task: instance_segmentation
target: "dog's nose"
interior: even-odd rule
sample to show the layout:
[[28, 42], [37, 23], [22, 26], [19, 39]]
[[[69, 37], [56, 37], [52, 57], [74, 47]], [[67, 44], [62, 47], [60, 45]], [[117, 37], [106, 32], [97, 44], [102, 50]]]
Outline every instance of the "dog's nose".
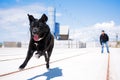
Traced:
[[32, 32], [35, 34], [39, 31], [38, 30], [37, 28], [34, 28]]

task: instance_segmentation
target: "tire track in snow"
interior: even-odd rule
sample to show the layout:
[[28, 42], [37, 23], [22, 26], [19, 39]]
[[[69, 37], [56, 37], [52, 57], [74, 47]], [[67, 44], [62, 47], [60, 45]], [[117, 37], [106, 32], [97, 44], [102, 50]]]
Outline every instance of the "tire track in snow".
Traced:
[[110, 53], [108, 54], [108, 58], [107, 69], [106, 80], [111, 80], [109, 79], [110, 75]]
[[[36, 68], [42, 66], [47, 65], [45, 63], [43, 64], [34, 66], [27, 68], [26, 68], [22, 70], [18, 70], [6, 73], [2, 74], [0, 74], [0, 78], [1, 77], [14, 74], [17, 73], [28, 70]], [[57, 62], [58, 62], [72, 58], [80, 56], [87, 54], [89, 53], [87, 52], [79, 54], [78, 54], [67, 57], [61, 59], [55, 60], [50, 62], [50, 64]], [[17, 60], [17, 59], [16, 58], [16, 60]]]

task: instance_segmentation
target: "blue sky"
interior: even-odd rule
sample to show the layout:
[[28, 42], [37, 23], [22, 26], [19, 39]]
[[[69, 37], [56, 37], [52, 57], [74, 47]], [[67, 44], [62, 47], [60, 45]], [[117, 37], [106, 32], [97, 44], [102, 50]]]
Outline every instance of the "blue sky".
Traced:
[[56, 8], [56, 12], [62, 13], [61, 14], [62, 16], [61, 17], [57, 17], [56, 20], [62, 24], [65, 25], [69, 25], [76, 27], [83, 27], [92, 25], [98, 22], [102, 22], [111, 21], [111, 20], [115, 21], [116, 24], [120, 24], [120, 0], [0, 0], [0, 8], [5, 9], [14, 7], [18, 7], [27, 5], [36, 4], [36, 3], [42, 5], [44, 5], [46, 7], [52, 6]]
[[[5, 37], [1, 39], [1, 41], [6, 40], [21, 40], [21, 38], [15, 36], [22, 36], [29, 33], [28, 28], [29, 27], [27, 18], [26, 14], [31, 13], [29, 14], [34, 14], [35, 16], [39, 18], [41, 15], [41, 13], [46, 13], [46, 9], [49, 7], [55, 7], [56, 9], [56, 15], [57, 13], [56, 21], [60, 23], [60, 25], [66, 25], [70, 26], [71, 29], [79, 29], [87, 27], [91, 28], [89, 27], [93, 26], [100, 25], [100, 27], [105, 25], [106, 27], [106, 24], [111, 24], [108, 26], [120, 27], [120, 0], [0, 0], [0, 18], [2, 21], [0, 22], [1, 28], [0, 32], [0, 36], [5, 36], [9, 34], [13, 37]], [[16, 29], [15, 25], [18, 26]], [[24, 24], [19, 24], [22, 23]], [[26, 38], [25, 35], [24, 37]], [[112, 32], [114, 32], [113, 30]], [[20, 27], [21, 26], [23, 27]], [[25, 27], [26, 26], [28, 27]], [[27, 38], [28, 40], [28, 37]]]

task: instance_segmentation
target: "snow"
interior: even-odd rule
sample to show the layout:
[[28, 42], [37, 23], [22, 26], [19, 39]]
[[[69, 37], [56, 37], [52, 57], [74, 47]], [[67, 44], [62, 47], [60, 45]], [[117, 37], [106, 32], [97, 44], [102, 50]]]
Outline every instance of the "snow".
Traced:
[[[108, 55], [105, 50], [104, 54], [101, 54], [100, 52], [100, 48], [81, 48], [77, 49], [67, 48], [54, 48], [51, 58], [50, 63], [50, 68], [48, 71], [46, 68], [44, 59], [43, 55], [40, 59], [35, 58], [35, 55], [32, 57], [25, 69], [26, 69], [33, 66], [40, 65], [42, 65], [31, 69], [21, 71], [10, 75], [0, 77], [0, 80], [106, 80], [107, 69], [108, 59]], [[27, 48], [0, 48], [0, 75], [3, 74], [15, 71], [18, 71], [18, 67], [21, 65], [25, 58], [27, 53]], [[120, 53], [120, 48], [110, 48], [110, 74], [109, 72], [110, 78], [108, 79], [113, 80], [120, 80], [120, 73], [119, 75], [120, 70], [119, 65], [120, 67], [120, 60], [119, 55], [120, 57], [119, 51]], [[12, 59], [15, 58], [15, 60]]]

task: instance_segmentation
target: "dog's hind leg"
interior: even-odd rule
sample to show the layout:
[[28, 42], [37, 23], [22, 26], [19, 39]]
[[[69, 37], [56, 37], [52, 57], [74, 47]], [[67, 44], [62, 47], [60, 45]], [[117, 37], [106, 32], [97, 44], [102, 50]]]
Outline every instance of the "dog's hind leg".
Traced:
[[52, 52], [52, 48], [50, 48], [47, 52], [46, 57], [47, 55], [46, 62], [46, 68], [49, 69], [49, 65], [50, 57]]
[[48, 56], [46, 52], [44, 54], [45, 60], [47, 63], [47, 60]]
[[24, 69], [24, 68], [27, 64], [30, 59], [33, 55], [34, 51], [32, 50], [28, 50], [28, 52], [25, 60], [21, 66], [20, 65], [19, 69]]
[[46, 63], [46, 68], [49, 69], [49, 58], [47, 53], [45, 51], [44, 55]]

